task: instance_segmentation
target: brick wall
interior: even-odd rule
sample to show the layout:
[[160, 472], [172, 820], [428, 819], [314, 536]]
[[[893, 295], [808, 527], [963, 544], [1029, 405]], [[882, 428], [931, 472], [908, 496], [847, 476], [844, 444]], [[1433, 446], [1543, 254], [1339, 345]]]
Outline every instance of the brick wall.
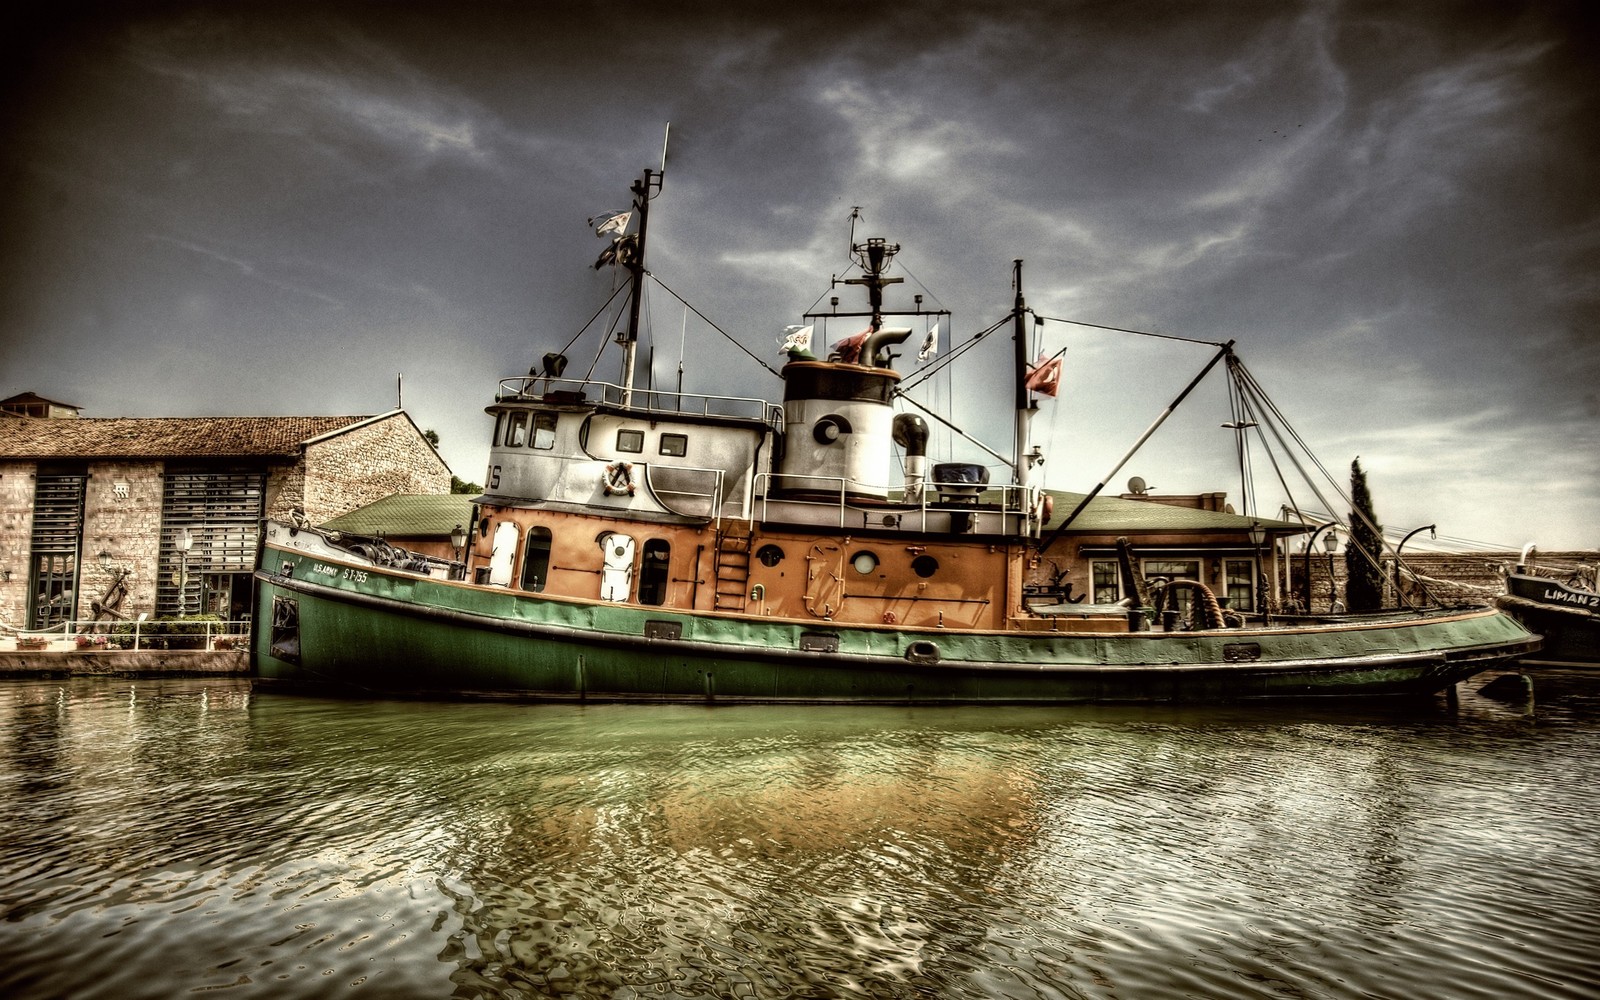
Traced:
[[23, 627], [26, 623], [26, 593], [31, 542], [35, 465], [31, 462], [0, 462], [0, 630]]
[[307, 446], [304, 467], [304, 501], [301, 507], [314, 523], [320, 523], [395, 493], [438, 494], [450, 492], [450, 469], [404, 413], [398, 413]]
[[129, 591], [118, 610], [131, 619], [141, 612], [154, 613], [159, 562], [158, 558], [164, 487], [165, 464], [160, 460], [91, 462], [85, 492], [82, 549], [79, 571], [78, 618], [93, 618], [92, 602], [103, 597], [112, 581], [113, 574], [100, 567], [99, 552], [109, 552], [113, 569], [120, 567], [132, 572], [126, 581]]

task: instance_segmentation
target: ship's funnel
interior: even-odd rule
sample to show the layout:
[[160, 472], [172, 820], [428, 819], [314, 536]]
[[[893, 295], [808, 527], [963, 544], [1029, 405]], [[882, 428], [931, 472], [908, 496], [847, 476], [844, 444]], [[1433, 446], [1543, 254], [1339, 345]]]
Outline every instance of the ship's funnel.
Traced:
[[913, 333], [910, 327], [882, 328], [869, 334], [864, 342], [861, 357], [863, 363], [871, 367], [888, 368], [892, 359], [888, 355], [887, 348], [905, 341]]

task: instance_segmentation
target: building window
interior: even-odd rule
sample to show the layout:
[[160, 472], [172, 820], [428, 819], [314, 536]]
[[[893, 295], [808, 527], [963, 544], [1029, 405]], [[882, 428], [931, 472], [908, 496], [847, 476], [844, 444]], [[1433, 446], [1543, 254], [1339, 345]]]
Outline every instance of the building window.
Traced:
[[533, 423], [533, 435], [530, 443], [533, 448], [541, 450], [551, 450], [555, 447], [557, 418], [555, 414], [547, 413], [535, 413]]
[[265, 472], [243, 468], [196, 466], [189, 467], [169, 466], [164, 479], [159, 558], [162, 569], [157, 585], [157, 613], [164, 615], [185, 615], [208, 612], [233, 620], [248, 612], [259, 522], [264, 515]]
[[685, 457], [687, 452], [687, 436], [683, 434], [671, 433], [663, 433], [660, 440], [659, 451], [661, 455], [671, 457]]
[[[1164, 577], [1170, 580], [1200, 581], [1200, 563], [1196, 560], [1179, 560], [1145, 559], [1143, 563], [1143, 573], [1147, 580], [1159, 577]], [[1163, 601], [1163, 609], [1174, 606], [1182, 617], [1187, 617], [1191, 611], [1194, 592], [1192, 588], [1184, 587], [1174, 592], [1175, 600]]]
[[536, 525], [528, 529], [521, 579], [521, 589], [529, 591], [539, 592], [543, 590], [547, 582], [551, 550], [552, 533], [550, 529]]
[[1091, 582], [1092, 604], [1115, 604], [1121, 599], [1119, 566], [1116, 561], [1106, 560], [1091, 561]]
[[616, 447], [617, 451], [623, 453], [642, 453], [644, 446], [644, 435], [642, 431], [631, 429], [622, 429], [617, 432]]
[[506, 447], [521, 447], [524, 442], [527, 428], [528, 414], [519, 412], [511, 415], [508, 425], [505, 442]]
[[77, 606], [77, 571], [83, 523], [86, 474], [77, 470], [56, 472], [42, 469], [37, 474], [31, 544], [28, 628], [43, 629], [75, 618]]
[[650, 539], [644, 543], [639, 571], [638, 600], [642, 604], [661, 605], [666, 602], [668, 589], [670, 561], [670, 543], [660, 539]]
[[1242, 611], [1257, 611], [1254, 598], [1254, 561], [1249, 559], [1227, 559], [1225, 563], [1225, 578], [1226, 592], [1231, 608]]

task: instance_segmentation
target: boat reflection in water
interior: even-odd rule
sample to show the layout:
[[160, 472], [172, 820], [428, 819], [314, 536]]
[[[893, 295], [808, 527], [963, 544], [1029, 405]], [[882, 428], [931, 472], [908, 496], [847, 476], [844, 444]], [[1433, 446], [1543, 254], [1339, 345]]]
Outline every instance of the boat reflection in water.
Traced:
[[587, 997], [1434, 996], [1441, 981], [1494, 997], [1579, 996], [1593, 942], [1590, 906], [1600, 867], [1590, 847], [1600, 833], [1587, 793], [1600, 773], [1600, 675], [1574, 674], [1529, 706], [1492, 703], [1464, 689], [1459, 702], [1319, 706], [969, 708], [459, 704], [289, 698], [255, 693], [241, 681], [0, 683], [0, 838], [0, 996], [167, 997], [238, 987], [281, 997]]

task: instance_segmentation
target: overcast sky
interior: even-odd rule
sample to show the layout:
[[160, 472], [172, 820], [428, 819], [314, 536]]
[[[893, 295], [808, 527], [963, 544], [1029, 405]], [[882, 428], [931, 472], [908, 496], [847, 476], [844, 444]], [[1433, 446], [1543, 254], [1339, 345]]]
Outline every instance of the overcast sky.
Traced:
[[[1227, 340], [1336, 479], [1360, 456], [1382, 522], [1398, 531], [1437, 521], [1441, 535], [1506, 546], [1600, 547], [1600, 111], [1595, 22], [1580, 3], [1282, 2], [807, 3], [777, 15], [743, 4], [119, 3], [53, 17], [7, 15], [0, 292], [0, 396], [28, 390], [85, 407], [86, 415], [367, 414], [393, 408], [401, 372], [405, 405], [463, 479], [482, 481], [494, 384], [574, 337], [614, 287], [586, 218], [627, 205], [629, 183], [660, 162], [663, 129], [672, 122], [666, 183], [651, 209], [650, 270], [766, 364], [778, 367], [777, 340], [846, 268], [851, 207], [862, 207], [857, 233], [901, 243], [906, 286], [952, 312], [955, 344], [1006, 315], [1013, 258], [1037, 314], [1215, 342]], [[1049, 322], [1040, 331], [1046, 352], [1066, 349], [1062, 396], [1042, 401], [1035, 426], [1048, 487], [1089, 490], [1214, 350]], [[1111, 483], [1139, 474], [1159, 492], [1224, 491], [1243, 510], [1220, 368]], [[648, 315], [658, 377], [674, 386], [682, 342], [687, 390], [782, 395], [776, 379], [658, 288]], [[971, 349], [959, 374], [927, 380], [924, 399], [955, 402], [954, 422], [1010, 453], [1006, 331]], [[1285, 497], [1258, 456], [1254, 509], [1274, 516]], [[573, 348], [571, 374], [588, 370], [602, 338], [598, 326]], [[610, 354], [594, 372], [616, 377]]]

